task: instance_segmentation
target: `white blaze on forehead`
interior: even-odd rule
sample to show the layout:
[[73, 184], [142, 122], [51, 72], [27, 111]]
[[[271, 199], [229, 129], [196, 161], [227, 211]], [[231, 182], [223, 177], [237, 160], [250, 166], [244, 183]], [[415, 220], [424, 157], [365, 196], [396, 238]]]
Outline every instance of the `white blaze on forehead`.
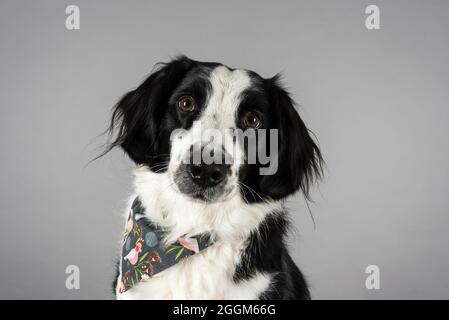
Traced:
[[235, 122], [237, 110], [241, 100], [243, 92], [251, 86], [251, 79], [245, 70], [230, 70], [223, 66], [216, 67], [211, 73], [209, 79], [211, 86], [211, 91], [209, 93], [205, 108], [199, 121], [204, 128], [227, 129], [237, 127]]
[[231, 157], [233, 173], [235, 176], [244, 158], [244, 153], [241, 147], [234, 143], [232, 130], [236, 129], [236, 120], [238, 108], [242, 99], [243, 92], [251, 86], [251, 79], [245, 70], [231, 70], [223, 66], [219, 66], [212, 70], [209, 76], [209, 80], [211, 88], [200, 116], [198, 120], [194, 121], [193, 125], [181, 139], [176, 139], [172, 141], [171, 159], [170, 163], [171, 171], [175, 172], [178, 166], [189, 154], [190, 147], [194, 145], [207, 145], [216, 151], [224, 149]]

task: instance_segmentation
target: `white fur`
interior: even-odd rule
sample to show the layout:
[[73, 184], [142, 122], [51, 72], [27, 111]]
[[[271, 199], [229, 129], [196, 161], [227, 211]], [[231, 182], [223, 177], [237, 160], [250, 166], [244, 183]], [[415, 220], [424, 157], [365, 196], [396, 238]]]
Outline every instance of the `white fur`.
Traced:
[[235, 284], [232, 278], [236, 267], [240, 261], [245, 242], [250, 232], [256, 230], [261, 221], [271, 212], [281, 211], [282, 205], [278, 202], [247, 205], [241, 198], [240, 194], [236, 193], [232, 198], [224, 203], [210, 204], [206, 205], [193, 201], [182, 195], [171, 187], [167, 174], [156, 174], [143, 167], [139, 167], [135, 172], [136, 177], [135, 184], [136, 193], [131, 198], [139, 195], [150, 219], [171, 230], [166, 242], [170, 242], [184, 234], [194, 235], [204, 232], [211, 232], [217, 241], [214, 245], [162, 272], [156, 275], [147, 282], [141, 283], [122, 294], [117, 292], [117, 299], [255, 299], [268, 288], [272, 278], [267, 274], [258, 274], [248, 281]]
[[242, 198], [237, 181], [238, 168], [242, 153], [238, 155], [233, 168], [233, 173], [228, 183], [233, 187], [231, 192], [217, 202], [207, 204], [193, 200], [179, 192], [171, 177], [179, 164], [179, 160], [192, 142], [194, 126], [201, 124], [205, 128], [235, 128], [235, 115], [240, 97], [240, 93], [250, 85], [250, 80], [245, 71], [239, 70], [231, 71], [224, 67], [218, 67], [211, 73], [212, 93], [208, 98], [206, 110], [187, 135], [187, 139], [183, 138], [173, 144], [171, 158], [167, 171], [163, 173], [154, 173], [144, 166], [135, 169], [135, 194], [130, 198], [140, 197], [149, 219], [169, 230], [165, 241], [169, 243], [184, 235], [192, 235], [209, 232], [216, 241], [213, 245], [167, 269], [145, 282], [139, 284], [123, 293], [117, 292], [117, 299], [255, 299], [269, 287], [273, 275], [258, 273], [250, 279], [236, 284], [233, 280], [233, 275], [237, 266], [241, 260], [242, 251], [251, 232], [256, 231], [259, 225], [268, 214], [282, 211], [282, 202], [265, 202], [257, 204], [247, 204]]

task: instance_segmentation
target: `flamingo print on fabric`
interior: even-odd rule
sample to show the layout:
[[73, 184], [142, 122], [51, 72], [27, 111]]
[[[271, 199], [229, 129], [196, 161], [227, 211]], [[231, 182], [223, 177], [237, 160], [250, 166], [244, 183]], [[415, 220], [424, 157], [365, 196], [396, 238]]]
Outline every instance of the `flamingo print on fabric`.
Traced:
[[147, 281], [156, 274], [172, 266], [177, 263], [182, 259], [195, 254], [212, 244], [209, 234], [192, 237], [181, 236], [175, 243], [166, 246], [160, 239], [164, 237], [164, 232], [154, 224], [146, 218], [144, 208], [137, 197], [133, 203], [125, 228], [125, 233], [123, 241], [121, 265], [121, 279], [119, 285], [119, 293], [123, 293], [139, 283]]

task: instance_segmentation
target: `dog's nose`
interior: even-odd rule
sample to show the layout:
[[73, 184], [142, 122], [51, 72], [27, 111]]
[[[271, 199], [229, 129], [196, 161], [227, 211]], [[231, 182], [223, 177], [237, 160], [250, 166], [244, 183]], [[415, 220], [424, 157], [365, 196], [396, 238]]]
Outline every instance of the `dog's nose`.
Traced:
[[230, 166], [223, 164], [212, 164], [208, 165], [204, 164], [197, 165], [193, 164], [189, 164], [188, 169], [191, 177], [194, 182], [204, 188], [208, 187], [212, 187], [217, 185], [225, 179], [227, 171]]

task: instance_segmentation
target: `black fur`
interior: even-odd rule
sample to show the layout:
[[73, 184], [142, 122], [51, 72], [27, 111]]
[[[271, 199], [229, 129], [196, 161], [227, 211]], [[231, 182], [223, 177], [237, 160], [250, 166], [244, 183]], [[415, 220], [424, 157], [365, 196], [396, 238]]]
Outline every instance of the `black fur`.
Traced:
[[240, 263], [237, 267], [233, 278], [236, 283], [250, 279], [257, 272], [262, 272], [270, 274], [275, 274], [274, 278], [269, 289], [260, 296], [260, 299], [310, 299], [310, 294], [308, 290], [306, 282], [302, 274], [289, 255], [284, 239], [288, 228], [288, 222], [285, 218], [285, 212], [281, 213], [274, 213], [270, 215], [262, 222], [257, 231], [252, 233], [249, 238]]
[[118, 280], [120, 273], [120, 262], [118, 259], [115, 263], [114, 268], [114, 278], [113, 280], [111, 290], [112, 288], [112, 293], [115, 297], [116, 293], [116, 290], [118, 282]]

